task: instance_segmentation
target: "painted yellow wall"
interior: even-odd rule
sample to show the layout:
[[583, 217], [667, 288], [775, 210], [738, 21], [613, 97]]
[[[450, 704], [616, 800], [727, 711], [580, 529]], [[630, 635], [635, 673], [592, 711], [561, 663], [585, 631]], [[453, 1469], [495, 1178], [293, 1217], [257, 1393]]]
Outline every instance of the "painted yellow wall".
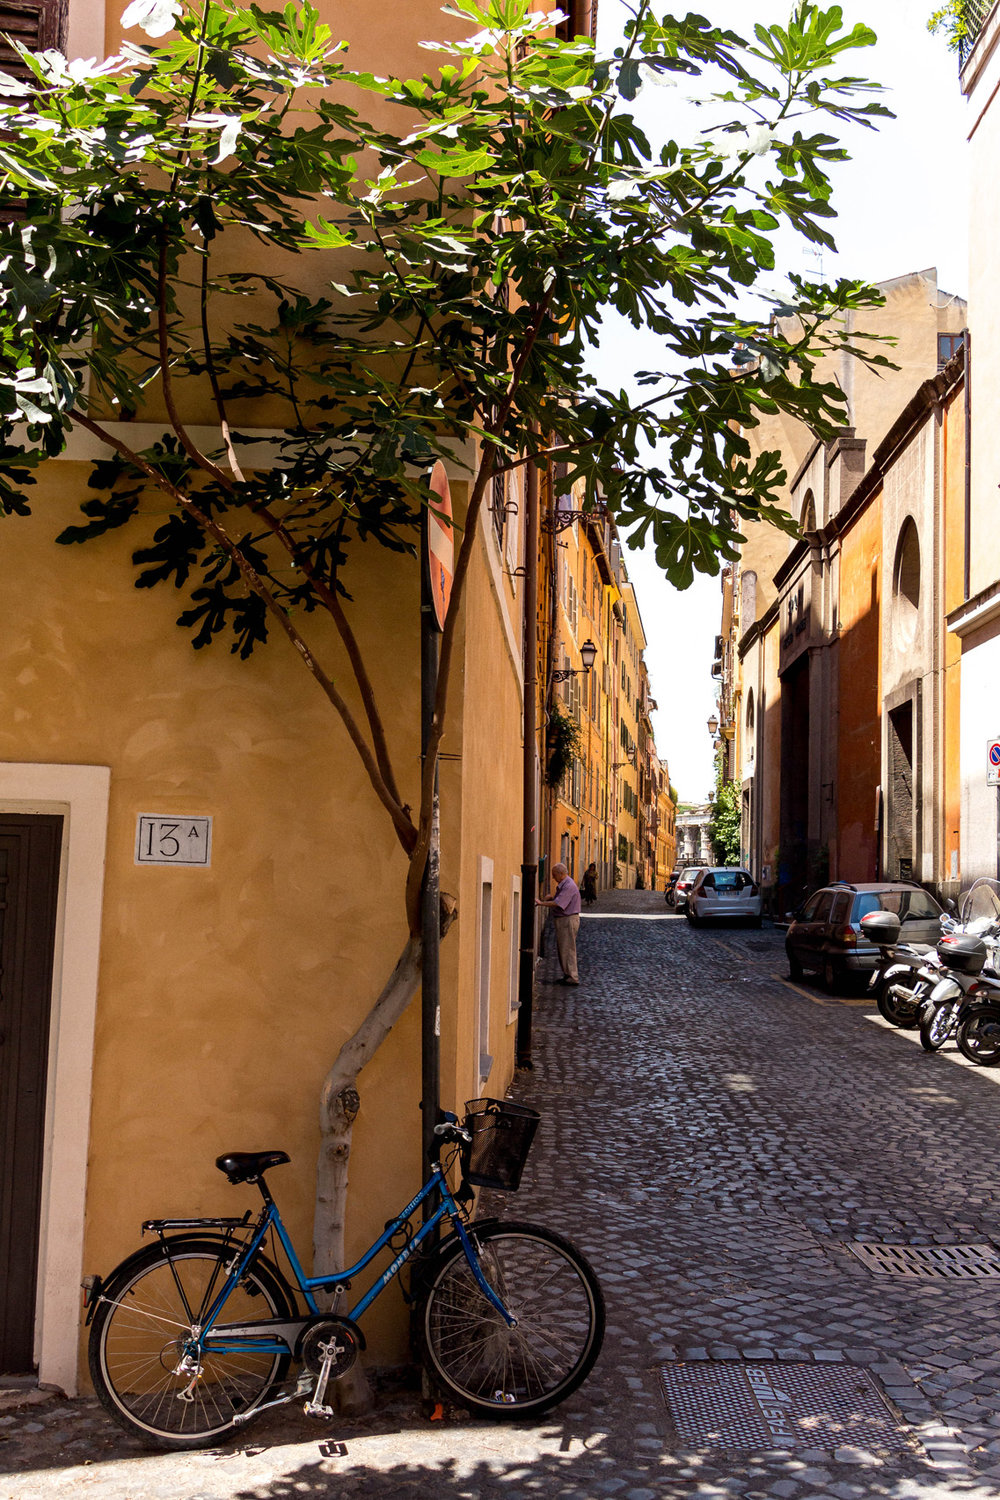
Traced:
[[[112, 771], [107, 864], [92, 875], [104, 892], [92, 1107], [86, 1201], [85, 1270], [105, 1272], [137, 1243], [142, 1218], [232, 1212], [254, 1204], [254, 1189], [232, 1189], [212, 1165], [226, 1150], [285, 1149], [293, 1164], [273, 1173], [272, 1185], [304, 1258], [310, 1260], [319, 1091], [326, 1069], [381, 990], [406, 936], [402, 899], [406, 862], [334, 712], [283, 639], [241, 664], [222, 644], [196, 653], [174, 622], [184, 598], [168, 590], [135, 591], [129, 554], [141, 539], [133, 530], [68, 550], [52, 542], [86, 495], [87, 466], [60, 460], [41, 471], [32, 518], [5, 525], [0, 565], [0, 757], [10, 762], [103, 765]], [[442, 766], [442, 886], [460, 896], [460, 918], [442, 953], [442, 1097], [456, 1107], [482, 1091], [475, 1051], [478, 943], [476, 917], [480, 855], [493, 859], [494, 883], [489, 1050], [495, 1059], [487, 1087], [502, 1095], [514, 1068], [510, 1006], [511, 880], [521, 860], [520, 589], [484, 542], [470, 574], [467, 616], [451, 696], [452, 725]], [[349, 1254], [366, 1244], [419, 1183], [419, 997], [361, 1077], [362, 1108], [355, 1127], [348, 1228]], [[352, 617], [369, 656], [404, 797], [417, 806], [419, 779], [418, 573], [415, 564], [370, 544], [352, 561]], [[428, 67], [420, 40], [467, 28], [427, 0], [397, 10], [353, 1], [320, 7], [337, 34], [351, 37], [351, 63], [408, 74]], [[213, 864], [206, 870], [134, 865], [135, 820], [140, 813], [213, 817]], [[405, 1356], [407, 1331], [401, 1303], [388, 1298], [367, 1319], [371, 1358], [382, 1363]], [[95, 36], [96, 8], [74, 0], [70, 36]], [[312, 617], [340, 685], [354, 703], [343, 659]], [[117, 8], [106, 13], [106, 51], [118, 47]], [[313, 279], [333, 271], [327, 259], [310, 262]], [[256, 407], [248, 419], [264, 426], [268, 415]], [[366, 95], [369, 116], [385, 106]]]
[[[253, 1189], [231, 1189], [213, 1167], [214, 1157], [227, 1150], [285, 1149], [293, 1165], [275, 1172], [272, 1182], [302, 1253], [310, 1256], [319, 1092], [326, 1069], [382, 988], [405, 937], [402, 901], [405, 861], [333, 711], [282, 638], [243, 664], [220, 645], [197, 653], [174, 623], [180, 598], [169, 590], [135, 591], [129, 553], [139, 538], [118, 533], [81, 547], [57, 548], [52, 539], [75, 515], [86, 482], [83, 466], [57, 461], [42, 472], [33, 517], [6, 526], [0, 571], [6, 626], [0, 638], [0, 757], [8, 761], [97, 764], [111, 767], [111, 796], [89, 1157], [85, 1269], [105, 1272], [136, 1244], [143, 1217], [240, 1211], [254, 1202]], [[444, 1099], [457, 1104], [481, 1092], [472, 1056], [476, 942], [473, 862], [480, 851], [495, 860], [491, 1089], [502, 1094], [514, 1067], [509, 1012], [510, 881], [520, 864], [520, 697], [517, 668], [481, 558], [470, 580], [468, 641], [451, 699], [462, 762], [444, 762], [443, 885], [461, 895], [460, 922], [444, 951]], [[355, 1129], [348, 1250], [359, 1250], [419, 1184], [419, 1003], [414, 1004], [361, 1078], [362, 1107]], [[375, 547], [359, 549], [352, 578], [357, 634], [374, 647], [371, 662], [404, 795], [417, 803], [419, 707], [416, 567]], [[208, 870], [134, 865], [135, 820], [140, 813], [213, 816], [213, 860]], [[405, 1355], [405, 1324], [390, 1308], [368, 1321], [372, 1358], [391, 1361]]]

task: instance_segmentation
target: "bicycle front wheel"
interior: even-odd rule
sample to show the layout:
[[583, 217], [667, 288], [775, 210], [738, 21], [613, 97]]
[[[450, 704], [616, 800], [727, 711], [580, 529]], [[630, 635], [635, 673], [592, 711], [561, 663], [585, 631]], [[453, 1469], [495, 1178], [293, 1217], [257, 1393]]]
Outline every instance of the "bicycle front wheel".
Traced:
[[[108, 1279], [94, 1317], [89, 1344], [90, 1372], [98, 1398], [113, 1418], [128, 1430], [163, 1448], [186, 1449], [208, 1445], [234, 1430], [236, 1416], [244, 1417], [265, 1401], [272, 1388], [287, 1377], [290, 1355], [246, 1348], [229, 1352], [197, 1351], [196, 1333], [222, 1286], [235, 1249], [216, 1240], [176, 1238], [139, 1253]], [[257, 1259], [226, 1299], [219, 1322], [230, 1324], [296, 1316], [290, 1291], [269, 1264]]]
[[437, 1267], [433, 1268], [421, 1319], [426, 1357], [442, 1384], [466, 1407], [498, 1419], [517, 1419], [552, 1408], [582, 1384], [599, 1354], [604, 1335], [605, 1309], [599, 1282], [589, 1263], [571, 1244], [553, 1232], [526, 1223], [506, 1222], [468, 1230], [485, 1279], [518, 1322], [511, 1328], [482, 1292], [457, 1237], [447, 1246]]

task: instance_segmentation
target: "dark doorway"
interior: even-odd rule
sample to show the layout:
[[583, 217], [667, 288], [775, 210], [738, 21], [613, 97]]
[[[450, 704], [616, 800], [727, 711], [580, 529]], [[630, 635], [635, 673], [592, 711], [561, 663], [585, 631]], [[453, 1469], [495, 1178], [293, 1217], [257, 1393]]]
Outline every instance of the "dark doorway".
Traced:
[[888, 714], [887, 748], [888, 760], [888, 801], [886, 825], [886, 876], [890, 879], [910, 880], [913, 874], [914, 774], [913, 753], [914, 741], [913, 702], [908, 700]]
[[0, 814], [0, 1374], [28, 1374], [34, 1367], [34, 1331], [52, 976], [62, 825], [62, 817]]
[[809, 848], [810, 663], [808, 654], [803, 654], [781, 679], [781, 814], [778, 879], [780, 911], [793, 909], [810, 884]]

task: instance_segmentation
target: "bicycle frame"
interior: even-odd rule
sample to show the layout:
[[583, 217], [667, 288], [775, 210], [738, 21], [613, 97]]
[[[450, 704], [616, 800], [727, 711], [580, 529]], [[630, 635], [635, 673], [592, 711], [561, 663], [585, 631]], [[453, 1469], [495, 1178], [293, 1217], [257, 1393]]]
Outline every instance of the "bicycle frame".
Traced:
[[288, 1341], [266, 1333], [267, 1323], [262, 1323], [259, 1336], [249, 1333], [255, 1325], [247, 1323], [228, 1328], [223, 1325], [213, 1338], [212, 1330], [231, 1293], [260, 1250], [269, 1231], [273, 1229], [285, 1253], [297, 1287], [311, 1315], [322, 1315], [314, 1293], [345, 1287], [376, 1258], [428, 1198], [436, 1194], [441, 1200], [378, 1278], [345, 1316], [355, 1324], [418, 1249], [426, 1242], [445, 1218], [450, 1218], [479, 1289], [511, 1328], [517, 1321], [486, 1280], [440, 1163], [433, 1163], [430, 1176], [408, 1205], [388, 1224], [382, 1234], [354, 1264], [335, 1274], [318, 1277], [306, 1277], [278, 1208], [264, 1182], [258, 1182], [266, 1202], [251, 1239], [230, 1266], [225, 1281], [199, 1327], [197, 1341], [205, 1351], [232, 1352], [239, 1349], [270, 1353], [288, 1353]]

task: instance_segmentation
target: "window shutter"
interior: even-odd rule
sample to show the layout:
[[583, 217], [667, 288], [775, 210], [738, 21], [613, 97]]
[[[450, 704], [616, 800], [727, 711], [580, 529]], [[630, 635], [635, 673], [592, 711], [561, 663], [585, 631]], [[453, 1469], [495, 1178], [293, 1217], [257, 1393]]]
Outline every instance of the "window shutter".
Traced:
[[31, 51], [62, 47], [65, 27], [64, 5], [58, 0], [0, 0], [0, 69], [21, 78], [31, 77], [8, 39], [19, 42]]

